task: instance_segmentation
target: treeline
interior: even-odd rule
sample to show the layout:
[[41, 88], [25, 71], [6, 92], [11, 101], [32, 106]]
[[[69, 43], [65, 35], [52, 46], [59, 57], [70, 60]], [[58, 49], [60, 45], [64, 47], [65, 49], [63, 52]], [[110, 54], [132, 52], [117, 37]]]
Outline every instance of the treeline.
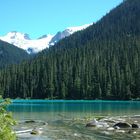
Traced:
[[123, 100], [140, 98], [140, 25], [139, 27], [140, 19], [140, 0], [127, 0], [104, 17], [98, 22], [87, 29], [83, 31], [75, 33], [75, 34], [61, 41], [54, 46], [49, 49], [45, 50], [41, 53], [33, 60], [28, 61], [24, 62], [20, 65], [15, 65], [1, 71], [0, 72], [0, 90], [1, 94], [5, 97], [16, 98], [37, 98], [60, 99], [118, 99]]

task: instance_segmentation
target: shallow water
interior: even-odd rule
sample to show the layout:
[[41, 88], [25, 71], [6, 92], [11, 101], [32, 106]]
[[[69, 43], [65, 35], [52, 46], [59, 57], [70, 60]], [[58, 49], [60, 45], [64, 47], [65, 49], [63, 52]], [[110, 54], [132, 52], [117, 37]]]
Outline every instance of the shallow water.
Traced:
[[109, 134], [105, 130], [99, 131], [98, 129], [88, 128], [85, 127], [86, 123], [90, 121], [93, 118], [99, 116], [111, 116], [109, 117], [116, 116], [129, 116], [140, 115], [140, 102], [138, 101], [73, 101], [55, 100], [51, 101], [43, 100], [14, 100], [12, 105], [8, 106], [8, 110], [13, 112], [13, 115], [15, 119], [20, 121], [23, 120], [38, 120], [49, 123], [45, 126], [38, 124], [36, 126], [32, 126], [36, 124], [20, 124], [15, 128], [18, 129], [31, 129], [34, 127], [38, 127], [43, 133], [39, 135], [35, 136], [25, 133], [18, 135], [19, 139], [20, 140], [55, 140], [102, 140], [107, 139], [105, 140], [114, 139], [118, 140], [125, 139], [129, 140], [134, 139], [140, 139], [138, 130], [137, 135], [132, 133], [125, 133], [125, 135], [121, 133], [115, 133]]

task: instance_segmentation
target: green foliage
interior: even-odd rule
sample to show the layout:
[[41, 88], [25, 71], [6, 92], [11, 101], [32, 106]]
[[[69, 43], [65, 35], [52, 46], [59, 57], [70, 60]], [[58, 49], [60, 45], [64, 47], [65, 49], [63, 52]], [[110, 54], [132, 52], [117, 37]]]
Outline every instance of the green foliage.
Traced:
[[27, 53], [23, 50], [15, 46], [0, 40], [0, 68], [2, 68], [10, 64], [14, 64], [19, 63], [23, 60], [28, 58], [29, 57]]
[[16, 98], [25, 98], [70, 99], [117, 99], [122, 100], [135, 99], [140, 98], [140, 25], [140, 0], [127, 0], [120, 5], [114, 9], [95, 24], [83, 31], [78, 32], [73, 35], [64, 39], [56, 44], [56, 45], [45, 50], [41, 53], [33, 60], [28, 61], [24, 62], [18, 66], [16, 65], [0, 71], [0, 94], [5, 97]]
[[15, 123], [15, 122], [12, 117], [12, 114], [7, 112], [6, 109], [7, 105], [10, 104], [10, 100], [9, 99], [3, 100], [1, 98], [0, 105], [0, 139], [3, 140], [15, 140], [16, 138], [16, 136], [11, 127], [16, 124]]

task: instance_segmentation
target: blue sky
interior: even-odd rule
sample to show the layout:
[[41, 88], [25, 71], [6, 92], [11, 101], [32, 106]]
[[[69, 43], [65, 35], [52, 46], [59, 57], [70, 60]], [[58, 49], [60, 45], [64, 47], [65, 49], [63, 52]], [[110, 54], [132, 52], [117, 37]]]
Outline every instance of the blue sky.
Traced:
[[29, 34], [31, 38], [37, 38], [45, 34], [54, 34], [58, 31], [61, 31], [67, 27], [73, 26], [77, 26], [90, 23], [95, 22], [117, 5], [121, 3], [124, 0], [1, 0], [0, 3], [0, 36], [4, 35], [10, 31], [17, 31]]

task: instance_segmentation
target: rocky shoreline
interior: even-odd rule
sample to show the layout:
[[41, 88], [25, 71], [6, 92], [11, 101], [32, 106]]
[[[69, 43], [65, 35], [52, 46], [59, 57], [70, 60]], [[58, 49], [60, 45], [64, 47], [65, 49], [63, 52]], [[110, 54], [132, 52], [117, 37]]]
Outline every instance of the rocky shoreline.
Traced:
[[129, 116], [131, 117], [126, 116], [118, 117], [107, 117], [97, 120], [96, 118], [86, 124], [86, 127], [91, 127], [95, 129], [99, 129], [98, 130], [103, 132], [107, 134], [122, 133], [127, 133], [131, 134], [131, 133], [135, 134], [139, 132], [140, 130], [140, 115], [137, 115], [133, 116]]
[[[98, 132], [98, 135], [102, 134], [105, 135], [109, 136], [118, 135], [138, 135], [138, 139], [140, 136], [140, 115], [135, 115], [133, 116], [120, 116], [112, 117], [108, 116], [104, 117], [101, 116], [95, 117], [88, 119], [87, 118], [83, 119], [84, 118], [80, 119], [64, 120], [57, 120], [55, 128], [55, 130], [50, 130], [53, 131], [59, 131], [59, 125], [61, 124], [58, 124], [58, 129], [57, 126], [58, 121], [60, 123], [62, 122], [65, 126], [66, 127], [69, 129], [69, 127], [73, 125], [73, 126], [81, 123], [81, 127], [80, 125], [81, 130], [87, 131], [85, 133], [89, 131], [92, 132]], [[45, 139], [50, 140], [52, 139], [47, 138], [47, 136], [43, 139], [42, 138], [45, 134], [46, 136], [46, 131], [51, 131], [49, 130], [54, 128], [53, 127], [52, 125], [46, 122], [38, 120], [23, 120], [18, 123], [18, 125], [14, 128], [18, 139], [27, 139], [32, 140], [36, 138], [38, 138], [38, 140], [43, 140]], [[77, 133], [72, 134], [76, 137], [77, 136], [79, 136], [78, 133]]]

